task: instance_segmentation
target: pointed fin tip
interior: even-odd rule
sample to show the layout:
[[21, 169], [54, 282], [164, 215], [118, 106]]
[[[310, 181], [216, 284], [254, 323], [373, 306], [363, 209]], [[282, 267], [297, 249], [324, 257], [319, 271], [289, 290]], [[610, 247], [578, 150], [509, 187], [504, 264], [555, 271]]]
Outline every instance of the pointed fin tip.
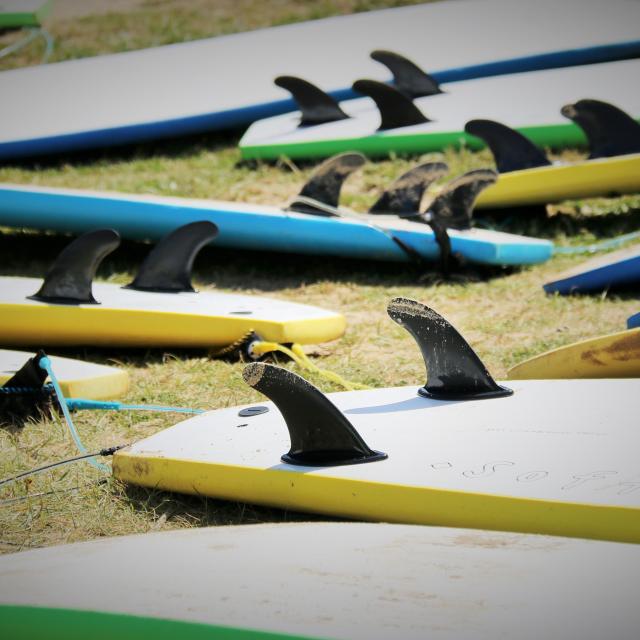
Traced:
[[388, 305], [387, 310], [391, 319], [409, 332], [417, 343], [422, 353], [427, 375], [427, 382], [419, 391], [420, 395], [439, 400], [473, 400], [505, 397], [511, 395], [513, 391], [496, 383], [480, 359], [467, 342], [445, 318], [429, 307], [417, 301], [406, 298], [394, 298]]

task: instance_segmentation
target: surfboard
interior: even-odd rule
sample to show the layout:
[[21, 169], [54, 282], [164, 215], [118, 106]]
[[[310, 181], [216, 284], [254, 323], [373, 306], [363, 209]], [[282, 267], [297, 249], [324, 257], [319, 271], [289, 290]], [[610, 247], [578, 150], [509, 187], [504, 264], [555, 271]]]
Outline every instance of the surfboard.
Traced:
[[551, 162], [544, 152], [523, 135], [499, 122], [487, 120], [472, 120], [465, 125], [466, 132], [477, 137], [487, 144], [493, 154], [499, 176], [495, 184], [489, 186], [478, 198], [477, 206], [491, 208], [545, 204], [570, 199], [604, 196], [613, 196], [640, 191], [640, 123], [614, 105], [593, 99], [583, 99], [574, 104], [565, 105], [560, 112], [582, 128], [588, 142], [590, 156], [586, 160], [571, 164]]
[[627, 328], [630, 329], [640, 327], [640, 312], [629, 317], [627, 321]]
[[[129, 387], [129, 378], [127, 372], [119, 368], [55, 356], [50, 356], [53, 369], [56, 373], [62, 390], [65, 396], [87, 398], [100, 400], [119, 397], [125, 394]], [[28, 352], [0, 349], [0, 386], [4, 385], [34, 354]]]
[[82, 345], [172, 347], [228, 347], [254, 330], [264, 339], [281, 343], [318, 343], [341, 337], [345, 329], [345, 318], [340, 314], [308, 305], [255, 296], [209, 291], [196, 292], [190, 285], [190, 272], [196, 252], [218, 233], [213, 223], [200, 222], [180, 228], [168, 236], [150, 253], [133, 282], [126, 287], [108, 283], [91, 283], [99, 262], [119, 244], [118, 234], [112, 230], [95, 231], [80, 237], [65, 248], [43, 281], [34, 278], [0, 277], [0, 330], [5, 345], [41, 343], [46, 328], [46, 345]]
[[[308, 77], [342, 99], [355, 96], [349, 87], [358, 76], [389, 80], [387, 72], [367, 58], [371, 51], [381, 48], [394, 50], [435, 71], [441, 83], [488, 75], [638, 56], [640, 49], [637, 28], [640, 10], [633, 0], [606, 2], [571, 0], [559, 7], [555, 1], [544, 0], [513, 14], [505, 0], [460, 0], [367, 12], [146, 49], [3, 72], [0, 76], [0, 94], [13, 97], [5, 104], [0, 129], [0, 159], [107, 146], [242, 126], [258, 119], [292, 110], [295, 106], [271, 81], [281, 73]], [[474, 47], [451, 46], [451, 37], [460, 42], [474, 42]], [[260, 52], [260, 64], [251, 56], [246, 51]]]
[[0, 29], [8, 29], [24, 27], [38, 27], [51, 11], [52, 4], [52, 0], [0, 0]]
[[640, 245], [631, 247], [612, 252], [605, 255], [593, 258], [560, 274], [550, 281], [543, 285], [545, 292], [565, 295], [573, 293], [585, 293], [601, 291], [606, 289], [625, 286], [632, 286], [640, 282]]
[[533, 379], [580, 378], [640, 378], [640, 328], [629, 328], [631, 329], [581, 341], [546, 352], [520, 363], [508, 371], [507, 377], [514, 380]]
[[449, 146], [479, 149], [484, 145], [479, 139], [465, 132], [465, 124], [471, 119], [486, 119], [502, 122], [524, 134], [537, 145], [555, 147], [584, 145], [586, 140], [578, 126], [565, 120], [560, 112], [562, 106], [587, 97], [615, 104], [635, 118], [640, 118], [640, 92], [636, 91], [632, 81], [640, 70], [640, 60], [629, 60], [577, 67], [539, 71], [472, 80], [453, 85], [431, 86], [432, 94], [412, 100], [402, 91], [375, 81], [360, 80], [353, 87], [369, 97], [343, 103], [340, 108], [344, 114], [320, 124], [307, 124], [301, 121], [305, 112], [298, 111], [257, 121], [249, 127], [239, 144], [243, 159], [274, 159], [281, 156], [293, 158], [312, 158], [323, 157], [344, 151], [359, 151], [370, 156], [386, 155], [390, 152], [405, 153], [421, 153], [437, 151]]
[[[102, 226], [116, 229], [124, 238], [154, 240], [180, 225], [199, 220], [211, 220], [219, 229], [216, 246], [244, 249], [403, 262], [419, 260], [437, 261], [442, 255], [441, 242], [432, 228], [418, 212], [420, 197], [432, 176], [443, 176], [443, 163], [429, 163], [415, 170], [417, 177], [408, 188], [391, 186], [385, 193], [403, 192], [400, 199], [389, 197], [372, 213], [360, 214], [337, 209], [340, 187], [348, 174], [362, 165], [364, 159], [356, 154], [346, 154], [319, 168], [300, 193], [304, 202], [281, 207], [210, 200], [86, 191], [0, 184], [0, 225], [77, 233]], [[473, 202], [477, 193], [496, 178], [484, 172], [453, 182], [441, 193], [439, 202], [448, 209], [447, 217], [461, 218], [454, 228], [443, 218], [452, 252], [471, 262], [501, 265], [523, 265], [544, 262], [552, 256], [553, 245], [550, 241], [470, 227]], [[395, 212], [414, 216], [414, 219], [401, 219]], [[465, 193], [464, 199], [453, 197]]]
[[636, 380], [517, 380], [506, 386], [496, 383], [472, 349], [447, 321], [431, 309], [414, 301], [398, 298], [389, 304], [389, 316], [410, 332], [420, 346], [428, 373], [427, 383], [419, 392], [412, 386], [322, 395], [320, 391], [290, 371], [262, 363], [251, 363], [244, 371], [245, 382], [270, 398], [268, 402], [210, 412], [185, 421], [115, 453], [112, 473], [121, 480], [142, 486], [366, 520], [513, 531], [634, 542], [640, 542], [640, 477], [634, 455], [639, 407]]
[[[400, 525], [343, 522], [245, 525], [176, 530], [112, 538], [20, 552], [0, 558], [0, 628], [8, 638], [107, 638], [228, 638], [233, 639], [316, 638], [425, 639], [435, 634], [447, 639], [513, 637], [532, 639], [544, 636], [600, 640], [605, 637], [633, 638], [640, 624], [640, 616], [632, 587], [640, 568], [640, 555], [635, 545], [532, 535]], [[585, 582], [585, 566], [597, 579]]]

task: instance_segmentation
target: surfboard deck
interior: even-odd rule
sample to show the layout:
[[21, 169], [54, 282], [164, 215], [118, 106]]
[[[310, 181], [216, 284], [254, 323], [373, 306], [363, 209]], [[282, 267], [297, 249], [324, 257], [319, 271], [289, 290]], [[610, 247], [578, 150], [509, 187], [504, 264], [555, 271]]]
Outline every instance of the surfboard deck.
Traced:
[[500, 174], [496, 183], [490, 186], [477, 197], [476, 208], [499, 208], [552, 203], [564, 200], [597, 197], [612, 197], [640, 191], [640, 154], [631, 154], [624, 156], [589, 160], [569, 165], [557, 165], [521, 170]]
[[509, 379], [545, 379], [568, 378], [576, 379], [587, 378], [640, 378], [640, 329], [631, 329], [581, 341], [546, 352], [520, 363], [509, 370], [507, 375]]
[[[180, 225], [201, 220], [211, 220], [219, 229], [216, 246], [253, 250], [336, 256], [352, 258], [406, 262], [411, 259], [389, 234], [398, 238], [426, 260], [438, 260], [440, 250], [432, 230], [428, 225], [401, 219], [396, 216], [356, 214], [348, 218], [331, 218], [284, 211], [279, 208], [231, 202], [12, 185], [0, 185], [0, 225], [77, 233], [103, 226], [114, 228], [124, 237], [136, 240], [157, 239]], [[452, 250], [472, 262], [501, 265], [533, 264], [546, 261], [552, 256], [553, 244], [549, 241], [475, 228], [463, 231], [449, 230]]]
[[636, 283], [640, 283], [640, 245], [633, 246], [590, 259], [562, 273], [543, 285], [545, 292], [565, 295], [573, 293], [593, 292], [619, 286], [630, 286]]
[[0, 0], [0, 29], [8, 29], [24, 27], [38, 27], [50, 12], [52, 7], [52, 0]]
[[[307, 77], [342, 98], [355, 97], [348, 88], [358, 76], [389, 80], [387, 71], [367, 57], [372, 50], [382, 48], [397, 51], [436, 73], [441, 82], [639, 55], [640, 49], [637, 28], [640, 10], [632, 0], [609, 2], [566, 0], [561, 7], [549, 0], [522, 7], [516, 18], [504, 0], [459, 0], [368, 12], [135, 51], [56, 63], [1, 73], [0, 93], [15, 98], [6, 103], [0, 128], [0, 159], [115, 145], [241, 126], [263, 117], [291, 111], [295, 106], [271, 81], [282, 74]], [[451, 24], [456, 25], [454, 38], [461, 42], [474, 42], [474, 47], [451, 46]], [[246, 52], [260, 52], [260, 63]], [[527, 23], [526, 31], [517, 27]]]
[[289, 450], [289, 435], [281, 414], [268, 402], [259, 404], [269, 411], [249, 417], [239, 417], [240, 408], [220, 409], [180, 423], [114, 454], [113, 472], [118, 479], [147, 487], [360, 519], [540, 533], [624, 541], [640, 541], [640, 478], [635, 460], [636, 417], [640, 404], [637, 381], [623, 380], [514, 381], [508, 385], [515, 393], [505, 398], [459, 402], [427, 399], [417, 395], [415, 386], [332, 394], [328, 396], [374, 450], [388, 453], [388, 459], [368, 463], [326, 467], [297, 466], [282, 462], [280, 456]]
[[39, 289], [41, 281], [33, 278], [0, 277], [0, 331], [6, 345], [31, 344], [43, 340], [43, 327], [46, 327], [46, 341], [48, 345], [82, 345], [172, 347], [220, 347], [232, 344], [254, 329], [264, 339], [281, 343], [315, 343], [336, 339], [344, 333], [346, 323], [342, 315], [316, 307], [262, 297], [203, 291], [195, 293], [159, 293], [130, 290], [108, 283], [94, 283], [93, 292], [100, 304], [56, 304], [27, 299]]
[[427, 123], [379, 131], [380, 115], [373, 102], [367, 97], [342, 104], [349, 118], [318, 125], [299, 127], [300, 111], [257, 121], [249, 127], [239, 144], [243, 159], [274, 159], [284, 155], [290, 158], [319, 158], [346, 151], [359, 151], [370, 156], [385, 155], [390, 152], [419, 153], [438, 151], [450, 146], [480, 149], [484, 143], [464, 132], [466, 122], [475, 119], [489, 119], [506, 124], [522, 133], [537, 145], [555, 147], [585, 145], [586, 139], [579, 127], [562, 116], [560, 110], [563, 105], [588, 97], [612, 103], [636, 118], [640, 118], [640, 94], [631, 80], [640, 73], [640, 60], [623, 61], [478, 79], [443, 87], [443, 93], [416, 99], [414, 103], [431, 120]]
[[[634, 588], [640, 562], [636, 545], [473, 530], [343, 522], [212, 527], [112, 538], [17, 553], [0, 558], [0, 630], [15, 640], [58, 637], [52, 631], [62, 627], [65, 637], [174, 638], [251, 638], [316, 637], [340, 640], [357, 638], [384, 639], [394, 636], [408, 639], [438, 636], [450, 639], [512, 637], [531, 639], [546, 636], [600, 640], [604, 637], [632, 639], [640, 623]], [[584, 580], [585, 566], [596, 579]]]
[[[128, 391], [129, 385], [129, 378], [127, 372], [119, 368], [50, 355], [52, 366], [65, 396], [87, 398], [100, 400], [120, 397]], [[28, 352], [0, 349], [0, 386], [6, 383], [34, 354]]]

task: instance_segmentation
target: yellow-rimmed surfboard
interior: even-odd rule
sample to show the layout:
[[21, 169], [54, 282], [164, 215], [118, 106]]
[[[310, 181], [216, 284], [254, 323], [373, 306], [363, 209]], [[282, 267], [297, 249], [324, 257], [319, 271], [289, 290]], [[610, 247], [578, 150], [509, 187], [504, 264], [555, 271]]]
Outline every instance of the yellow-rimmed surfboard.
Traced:
[[573, 378], [640, 378], [640, 327], [581, 341], [542, 353], [518, 364], [509, 370], [507, 375], [510, 380]]
[[338, 338], [345, 330], [345, 318], [339, 314], [311, 306], [261, 297], [217, 292], [197, 292], [191, 287], [190, 272], [197, 251], [217, 234], [216, 226], [209, 222], [196, 222], [179, 228], [160, 242], [149, 255], [134, 281], [126, 287], [107, 283], [91, 283], [99, 262], [120, 243], [118, 234], [111, 230], [91, 232], [77, 239], [65, 249], [42, 282], [34, 278], [0, 277], [0, 332], [6, 345], [41, 343], [45, 326], [47, 345], [82, 345], [171, 347], [223, 347], [233, 344], [253, 330], [266, 340], [284, 343], [318, 343]]
[[[125, 394], [129, 387], [129, 377], [126, 371], [115, 367], [56, 356], [50, 356], [51, 363], [65, 396], [88, 398], [98, 400], [116, 398]], [[27, 352], [1, 349], [0, 354], [0, 387], [8, 382], [33, 355]]]
[[640, 124], [625, 112], [613, 105], [598, 100], [584, 99], [562, 108], [561, 113], [581, 127], [589, 144], [589, 159], [572, 164], [552, 163], [532, 141], [517, 131], [501, 123], [489, 120], [471, 120], [465, 127], [466, 132], [483, 140], [492, 151], [499, 174], [498, 180], [479, 195], [476, 206], [480, 208], [498, 208], [544, 204], [565, 200], [598, 197], [611, 197], [640, 191]]
[[412, 300], [396, 299], [389, 306], [390, 316], [416, 337], [426, 362], [429, 377], [424, 388], [402, 387], [332, 394], [328, 397], [291, 372], [257, 362], [245, 369], [246, 382], [272, 399], [263, 405], [231, 408], [200, 415], [115, 453], [113, 472], [120, 480], [148, 487], [369, 520], [513, 531], [635, 542], [640, 542], [640, 478], [635, 457], [639, 437], [636, 418], [640, 404], [635, 380], [518, 381], [506, 387], [497, 384], [463, 338], [436, 312]]

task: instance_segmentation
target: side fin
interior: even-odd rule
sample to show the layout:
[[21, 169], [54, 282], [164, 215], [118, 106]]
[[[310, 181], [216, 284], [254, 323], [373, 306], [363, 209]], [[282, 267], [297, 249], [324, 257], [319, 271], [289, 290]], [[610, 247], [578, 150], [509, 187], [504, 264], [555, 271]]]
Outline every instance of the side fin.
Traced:
[[395, 298], [389, 303], [387, 311], [391, 319], [406, 329], [416, 341], [422, 353], [427, 372], [427, 381], [424, 387], [419, 390], [419, 394], [426, 397], [442, 400], [470, 400], [502, 397], [511, 395], [513, 391], [497, 384], [493, 379], [480, 359], [466, 341], [449, 322], [432, 309], [414, 300], [403, 298]]
[[439, 94], [443, 92], [434, 78], [427, 74], [414, 63], [408, 59], [394, 52], [383, 50], [375, 50], [370, 55], [371, 58], [387, 67], [392, 73], [395, 87], [406, 96], [411, 99]]
[[492, 152], [499, 173], [507, 173], [513, 171], [551, 165], [543, 152], [528, 139], [517, 131], [501, 123], [489, 120], [477, 119], [466, 123], [465, 132], [479, 138], [485, 142]]
[[39, 366], [40, 360], [47, 355], [41, 349], [36, 355], [28, 359], [26, 363], [8, 380], [2, 386], [7, 388], [14, 387], [41, 388], [44, 384], [48, 374], [44, 369]]
[[160, 241], [150, 252], [142, 264], [135, 279], [123, 288], [144, 291], [169, 292], [194, 292], [191, 282], [191, 274], [194, 261], [199, 251], [218, 235], [218, 227], [213, 223], [206, 220], [190, 223], [176, 229], [164, 237]]
[[370, 214], [395, 214], [401, 216], [414, 215], [418, 213], [422, 197], [426, 188], [433, 182], [447, 174], [448, 166], [441, 162], [433, 162], [420, 165], [409, 170], [392, 183], [369, 210]]
[[120, 235], [113, 229], [103, 229], [86, 233], [72, 241], [59, 255], [49, 270], [39, 291], [29, 298], [41, 301], [75, 304], [98, 304], [92, 293], [92, 281], [99, 265], [105, 257], [120, 245]]
[[279, 76], [274, 81], [276, 85], [288, 91], [292, 96], [302, 114], [300, 126], [316, 125], [350, 118], [341, 108], [336, 100], [318, 87], [303, 79], [292, 76]]
[[590, 159], [610, 157], [634, 153], [640, 153], [640, 124], [632, 117], [620, 109], [608, 103], [592, 99], [584, 99], [573, 104], [565, 105], [561, 110], [562, 114], [577, 124], [584, 132], [588, 140], [590, 151]]
[[308, 466], [331, 466], [362, 463], [385, 459], [388, 455], [370, 449], [341, 411], [321, 392], [303, 378], [285, 369], [268, 364], [255, 362], [247, 365], [243, 371], [243, 377], [246, 383], [271, 399], [282, 414], [289, 432], [291, 441], [290, 451], [282, 456], [282, 460], [288, 464]]
[[[339, 215], [337, 211], [332, 214], [330, 209], [337, 209], [342, 186], [346, 178], [365, 164], [366, 160], [361, 153], [344, 153], [332, 157], [324, 161], [313, 173], [304, 185], [297, 196], [288, 206], [287, 210], [305, 213], [314, 213], [318, 215]], [[320, 205], [314, 208], [314, 203]]]
[[381, 119], [379, 130], [387, 130], [426, 123], [430, 120], [419, 110], [413, 102], [396, 88], [381, 82], [363, 79], [355, 82], [352, 87], [354, 91], [368, 96], [375, 102], [380, 113]]
[[426, 217], [427, 221], [430, 217], [446, 228], [463, 229], [470, 228], [474, 204], [479, 192], [497, 181], [497, 173], [489, 169], [479, 169], [470, 171], [446, 184], [430, 205]]

